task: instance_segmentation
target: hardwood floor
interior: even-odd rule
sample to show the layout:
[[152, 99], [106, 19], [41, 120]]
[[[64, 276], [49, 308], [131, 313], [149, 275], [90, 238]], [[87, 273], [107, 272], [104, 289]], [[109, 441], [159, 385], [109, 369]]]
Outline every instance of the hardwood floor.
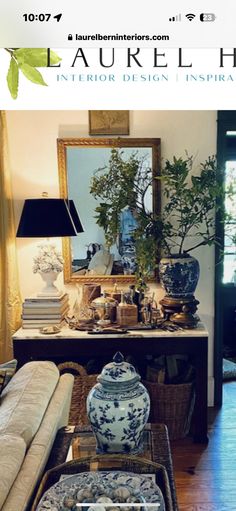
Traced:
[[193, 444], [191, 439], [187, 438], [179, 441], [173, 441], [171, 445], [172, 451], [179, 506], [180, 511], [236, 511], [236, 398], [236, 381], [225, 383], [223, 389], [223, 407], [219, 410], [209, 408], [209, 442], [207, 445]]

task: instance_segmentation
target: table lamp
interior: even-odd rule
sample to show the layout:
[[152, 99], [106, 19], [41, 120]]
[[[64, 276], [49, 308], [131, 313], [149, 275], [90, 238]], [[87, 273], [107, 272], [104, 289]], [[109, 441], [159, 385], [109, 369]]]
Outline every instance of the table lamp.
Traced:
[[[73, 236], [77, 236], [78, 233], [83, 232], [83, 228], [73, 200], [60, 199], [54, 198], [45, 198], [45, 194], [44, 197], [39, 199], [26, 199], [23, 208], [17, 232], [15, 237], [40, 238], [62, 237]], [[47, 242], [39, 246], [39, 252], [34, 259], [33, 272], [39, 273], [45, 282], [45, 286], [38, 296], [59, 296], [61, 293], [53, 283], [63, 268], [63, 259], [61, 254], [54, 245]]]

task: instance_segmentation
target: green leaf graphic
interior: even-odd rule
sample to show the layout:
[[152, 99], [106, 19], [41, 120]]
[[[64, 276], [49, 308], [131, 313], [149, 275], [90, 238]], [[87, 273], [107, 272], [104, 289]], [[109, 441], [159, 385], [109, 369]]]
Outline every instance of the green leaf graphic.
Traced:
[[19, 64], [20, 69], [27, 79], [37, 84], [47, 86], [41, 74], [38, 70], [31, 66], [25, 63], [23, 64]]
[[[14, 51], [14, 55], [20, 63], [25, 63], [33, 67], [47, 67], [48, 59], [47, 53], [47, 49], [45, 48], [21, 48]], [[54, 52], [50, 49], [50, 63], [51, 65], [55, 65], [59, 63], [62, 59]]]
[[19, 73], [19, 71], [18, 64], [12, 56], [10, 63], [9, 69], [7, 75], [7, 82], [9, 90], [13, 99], [16, 99], [18, 94]]
[[[48, 48], [4, 48], [10, 54], [11, 58], [10, 65], [8, 71], [7, 78], [7, 82], [9, 90], [13, 99], [16, 99], [18, 94], [19, 70], [20, 69], [27, 79], [31, 81], [36, 84], [41, 85], [47, 86], [40, 72], [35, 68], [40, 67], [47, 67], [48, 61]], [[56, 65], [62, 60], [55, 52], [50, 49], [50, 65]]]

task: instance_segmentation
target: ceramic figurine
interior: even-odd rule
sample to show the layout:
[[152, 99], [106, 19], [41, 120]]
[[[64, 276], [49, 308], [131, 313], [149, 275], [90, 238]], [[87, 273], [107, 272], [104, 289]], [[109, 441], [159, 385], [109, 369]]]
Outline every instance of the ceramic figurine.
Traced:
[[124, 361], [124, 357], [121, 353], [117, 352], [114, 357], [112, 362], [106, 365], [97, 379], [98, 383], [91, 389], [87, 399], [87, 409], [88, 417], [97, 441], [97, 453], [128, 453], [135, 454], [142, 451], [142, 433], [148, 419], [150, 408], [150, 398], [147, 390], [140, 382], [140, 377], [132, 365]]

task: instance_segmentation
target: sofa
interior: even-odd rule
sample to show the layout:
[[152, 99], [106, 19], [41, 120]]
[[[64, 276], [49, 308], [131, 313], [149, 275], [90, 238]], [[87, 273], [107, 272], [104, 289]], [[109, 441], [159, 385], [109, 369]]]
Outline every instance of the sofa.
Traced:
[[57, 431], [68, 424], [69, 413], [74, 377], [70, 374], [64, 374], [60, 376], [57, 366], [52, 362], [44, 361], [28, 362], [17, 371], [3, 391], [0, 398], [0, 511], [25, 511], [30, 509], [30, 503], [36, 487], [41, 478], [51, 450]]

